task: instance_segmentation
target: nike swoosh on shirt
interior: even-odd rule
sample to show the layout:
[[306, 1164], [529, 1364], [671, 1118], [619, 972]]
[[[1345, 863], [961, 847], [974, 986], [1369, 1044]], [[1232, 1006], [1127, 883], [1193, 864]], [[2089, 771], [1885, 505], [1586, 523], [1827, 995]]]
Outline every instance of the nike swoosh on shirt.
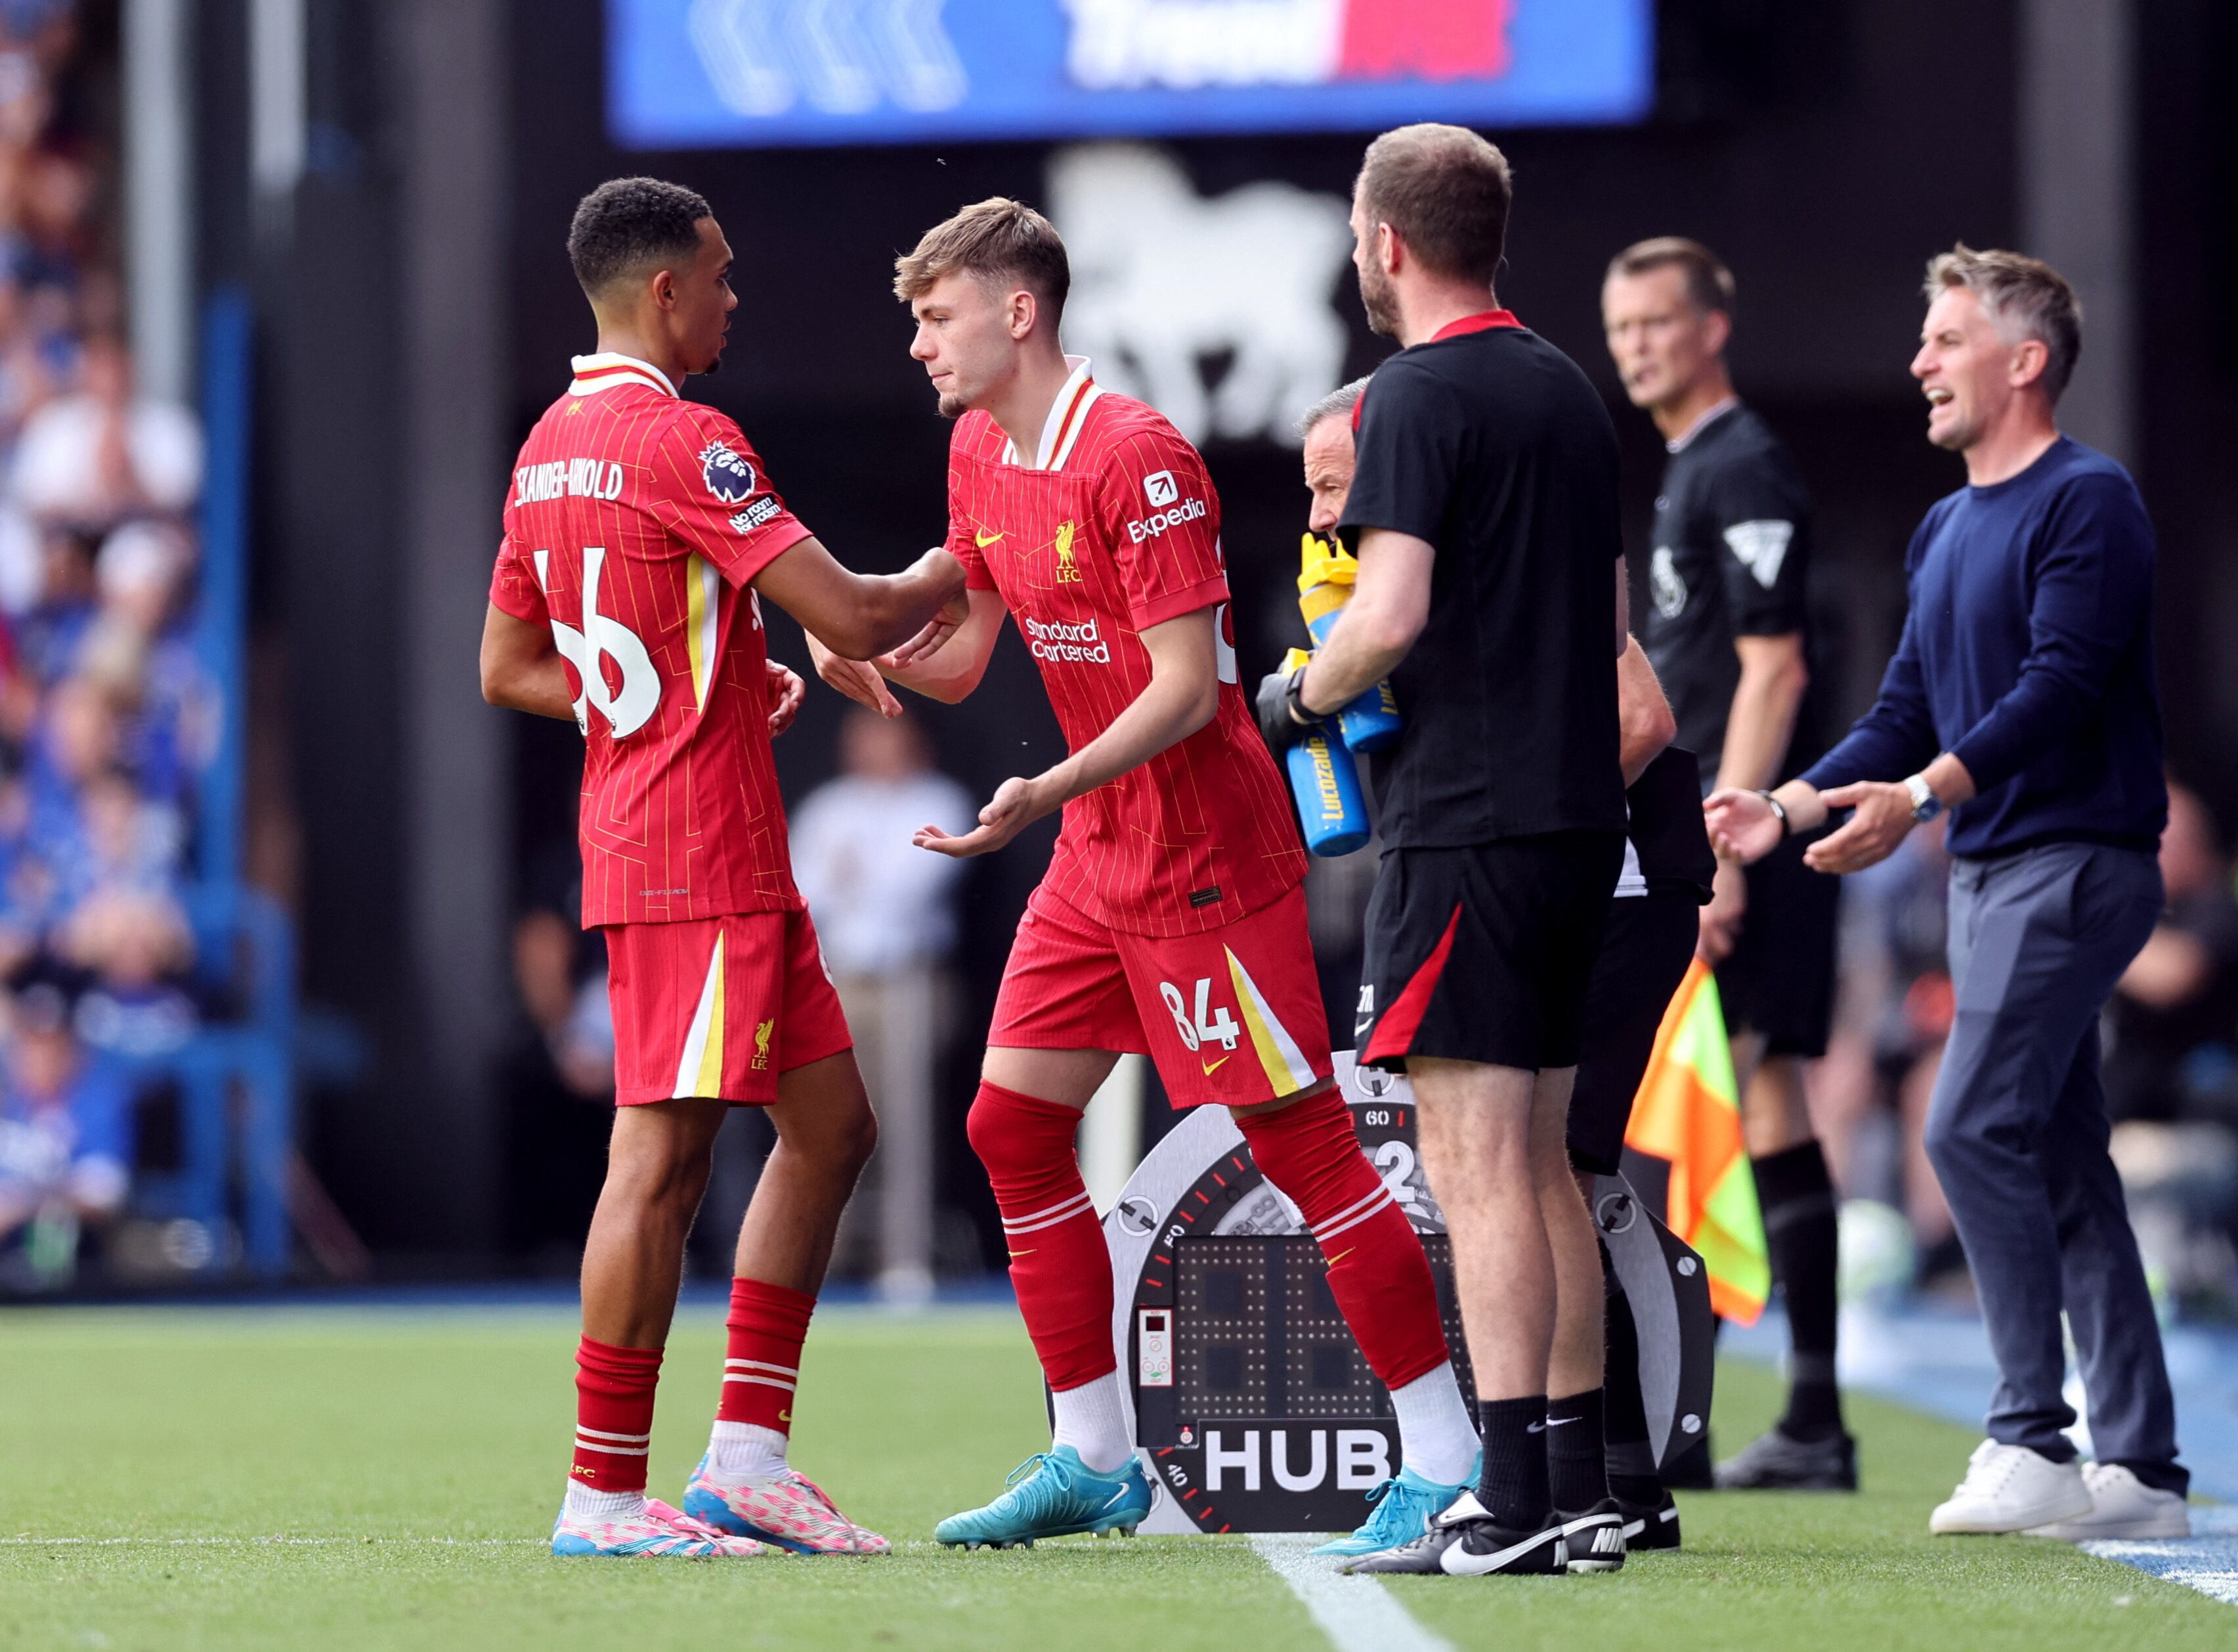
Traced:
[[1201, 1063], [1202, 1072], [1207, 1076], [1210, 1076], [1233, 1058], [1232, 1054], [1224, 1056], [1219, 1060], [1208, 1064]]
[[977, 548], [983, 549], [999, 541], [1005, 537], [1004, 532], [999, 532], [992, 535], [988, 535], [975, 530], [975, 544]]

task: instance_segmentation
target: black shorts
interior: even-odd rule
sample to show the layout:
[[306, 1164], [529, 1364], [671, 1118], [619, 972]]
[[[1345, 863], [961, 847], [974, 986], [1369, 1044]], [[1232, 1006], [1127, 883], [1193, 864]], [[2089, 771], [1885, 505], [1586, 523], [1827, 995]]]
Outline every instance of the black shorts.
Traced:
[[1747, 906], [1734, 949], [1716, 972], [1726, 1025], [1735, 1032], [1751, 1031], [1765, 1039], [1765, 1055], [1817, 1059], [1826, 1051], [1836, 987], [1836, 949], [1840, 878], [1813, 871], [1803, 862], [1804, 850], [1820, 833], [1791, 838], [1747, 870]]
[[1692, 886], [1653, 889], [1646, 895], [1613, 898], [1587, 990], [1582, 1035], [1583, 1046], [1568, 1116], [1568, 1146], [1573, 1166], [1600, 1175], [1618, 1173], [1630, 1114], [1663, 1016], [1693, 959], [1698, 932], [1699, 898]]
[[1579, 831], [1504, 839], [1470, 847], [1386, 850], [1367, 909], [1361, 996], [1354, 1030], [1361, 1061], [1392, 1071], [1404, 1071], [1408, 1056], [1434, 1057], [1536, 1070], [1573, 1067], [1578, 1061], [1586, 990], [1623, 854], [1621, 833]]

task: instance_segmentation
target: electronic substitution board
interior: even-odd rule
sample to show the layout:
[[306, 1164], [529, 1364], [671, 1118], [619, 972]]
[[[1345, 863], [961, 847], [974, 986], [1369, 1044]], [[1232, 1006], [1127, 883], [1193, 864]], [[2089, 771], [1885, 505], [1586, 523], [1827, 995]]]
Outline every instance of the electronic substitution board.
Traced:
[[[1168, 1533], [1345, 1530], [1365, 1518], [1364, 1494], [1399, 1468], [1399, 1435], [1387, 1392], [1367, 1365], [1331, 1296], [1320, 1250], [1294, 1207], [1263, 1179], [1225, 1107], [1196, 1107], [1147, 1155], [1104, 1222], [1116, 1285], [1113, 1331], [1119, 1366], [1133, 1392], [1137, 1446], [1159, 1494], [1141, 1530]], [[1659, 1223], [1619, 1177], [1598, 1178], [1592, 1206], [1639, 1331], [1641, 1381], [1652, 1444], [1664, 1460], [1701, 1437], [1712, 1391], [1713, 1322], [1702, 1259]], [[1413, 1096], [1404, 1078], [1355, 1068], [1349, 1053], [1336, 1054], [1336, 1072], [1364, 1147], [1426, 1246], [1464, 1395], [1473, 1394], [1443, 1218], [1419, 1165]]]

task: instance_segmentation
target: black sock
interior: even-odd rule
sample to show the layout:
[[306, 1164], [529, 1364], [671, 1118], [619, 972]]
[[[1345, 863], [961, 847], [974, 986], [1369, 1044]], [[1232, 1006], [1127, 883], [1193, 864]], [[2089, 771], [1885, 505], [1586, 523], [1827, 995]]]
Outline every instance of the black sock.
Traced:
[[1535, 1531], [1544, 1529], [1551, 1513], [1547, 1452], [1544, 1437], [1548, 1405], [1545, 1395], [1493, 1400], [1480, 1398], [1478, 1405], [1484, 1456], [1478, 1497], [1497, 1525], [1513, 1530]]
[[1626, 1295], [1616, 1289], [1607, 1298], [1604, 1431], [1607, 1481], [1610, 1492], [1628, 1503], [1659, 1507], [1665, 1492], [1648, 1432], [1639, 1382], [1637, 1330]]
[[1835, 1373], [1837, 1313], [1837, 1216], [1836, 1199], [1819, 1144], [1815, 1140], [1752, 1161], [1774, 1278], [1782, 1290], [1791, 1328], [1792, 1354], [1789, 1405], [1779, 1426], [1791, 1437], [1804, 1440], [1824, 1439], [1842, 1431], [1842, 1417]]
[[1567, 1514], [1585, 1513], [1609, 1496], [1603, 1440], [1604, 1391], [1598, 1388], [1573, 1396], [1550, 1398], [1547, 1407], [1546, 1440], [1550, 1494], [1554, 1509]]

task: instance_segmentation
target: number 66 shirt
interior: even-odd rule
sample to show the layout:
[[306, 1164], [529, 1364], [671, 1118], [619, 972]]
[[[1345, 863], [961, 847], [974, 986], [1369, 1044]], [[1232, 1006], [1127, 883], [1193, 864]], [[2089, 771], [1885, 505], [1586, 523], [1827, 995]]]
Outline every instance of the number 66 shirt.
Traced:
[[574, 357], [574, 380], [529, 434], [513, 471], [489, 601], [521, 622], [550, 626], [566, 664], [586, 749], [579, 811], [585, 927], [675, 922], [804, 908], [791, 877], [785, 823], [771, 748], [765, 635], [750, 580], [810, 531], [786, 510], [732, 420], [681, 398], [659, 369], [624, 355]]

